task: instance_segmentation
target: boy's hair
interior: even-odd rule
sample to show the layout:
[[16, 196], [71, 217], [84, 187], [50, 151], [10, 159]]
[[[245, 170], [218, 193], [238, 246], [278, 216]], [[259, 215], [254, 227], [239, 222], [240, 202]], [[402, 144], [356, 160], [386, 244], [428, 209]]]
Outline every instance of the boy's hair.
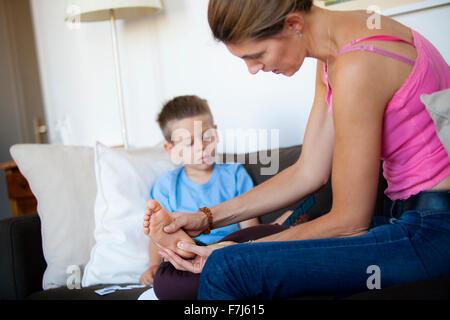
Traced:
[[206, 99], [202, 99], [195, 95], [187, 95], [185, 96], [179, 96], [171, 100], [164, 105], [162, 109], [157, 118], [157, 121], [161, 129], [163, 134], [166, 141], [171, 142], [171, 129], [168, 123], [173, 120], [180, 120], [191, 117], [202, 115], [209, 115], [211, 124], [215, 124], [214, 123], [213, 117]]

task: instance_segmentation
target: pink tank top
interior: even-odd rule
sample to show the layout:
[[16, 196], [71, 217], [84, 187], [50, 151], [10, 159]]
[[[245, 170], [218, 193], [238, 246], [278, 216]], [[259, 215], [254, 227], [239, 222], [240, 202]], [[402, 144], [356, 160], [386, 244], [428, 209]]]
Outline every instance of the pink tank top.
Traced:
[[[385, 194], [392, 200], [405, 199], [420, 192], [431, 188], [450, 175], [450, 159], [436, 133], [434, 124], [420, 99], [421, 94], [428, 94], [450, 88], [450, 68], [438, 51], [428, 40], [415, 31], [411, 29], [414, 43], [395, 37], [383, 35], [354, 40], [341, 49], [339, 55], [349, 51], [362, 50], [376, 52], [400, 60], [413, 66], [412, 70], [405, 83], [393, 96], [385, 108], [383, 123], [381, 149], [381, 159], [384, 160], [383, 165], [384, 176], [388, 184]], [[417, 60], [413, 61], [393, 53], [377, 48], [372, 45], [354, 45], [364, 41], [399, 41], [408, 43], [416, 48], [417, 54]], [[328, 93], [326, 99], [329, 106], [329, 112], [332, 116], [332, 93], [327, 77], [327, 66], [324, 64], [323, 81], [328, 87]]]

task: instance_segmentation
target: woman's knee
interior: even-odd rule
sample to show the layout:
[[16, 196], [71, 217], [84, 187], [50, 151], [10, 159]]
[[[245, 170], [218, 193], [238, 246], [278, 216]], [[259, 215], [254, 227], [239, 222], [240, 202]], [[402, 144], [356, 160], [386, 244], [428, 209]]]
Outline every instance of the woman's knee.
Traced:
[[226, 300], [238, 299], [245, 296], [241, 289], [243, 283], [245, 283], [245, 279], [243, 279], [243, 275], [248, 274], [243, 269], [245, 265], [242, 258], [242, 245], [236, 245], [224, 248], [215, 251], [209, 256], [200, 276], [200, 281], [198, 293], [198, 299], [205, 300], [211, 299]]
[[202, 272], [200, 276], [200, 280], [198, 292], [198, 300], [203, 300], [220, 299], [217, 294], [222, 291], [223, 285], [221, 284], [225, 281], [226, 276], [222, 271], [224, 263], [224, 257], [221, 249], [213, 252], [208, 258], [203, 268]]

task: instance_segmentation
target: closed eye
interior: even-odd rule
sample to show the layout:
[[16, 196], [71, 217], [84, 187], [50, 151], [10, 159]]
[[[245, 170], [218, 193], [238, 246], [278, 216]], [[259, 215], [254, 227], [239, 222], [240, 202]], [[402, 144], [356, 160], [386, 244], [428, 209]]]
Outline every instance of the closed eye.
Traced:
[[259, 59], [263, 56], [264, 52], [260, 52], [262, 53], [253, 54], [249, 55], [245, 55], [241, 57], [242, 59], [246, 60], [246, 59], [250, 60], [254, 60]]

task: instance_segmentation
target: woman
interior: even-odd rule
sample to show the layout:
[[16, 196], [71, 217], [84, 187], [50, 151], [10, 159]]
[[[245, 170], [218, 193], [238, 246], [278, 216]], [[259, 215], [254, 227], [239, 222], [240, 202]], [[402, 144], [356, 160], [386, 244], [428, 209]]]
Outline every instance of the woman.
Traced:
[[[370, 16], [363, 11], [338, 12], [326, 10], [313, 5], [311, 0], [210, 0], [208, 18], [215, 38], [223, 42], [232, 54], [244, 60], [253, 75], [261, 71], [291, 76], [300, 70], [305, 57], [317, 58], [316, 93], [304, 138], [301, 156], [295, 164], [249, 192], [229, 201], [197, 213], [171, 213], [174, 222], [164, 229], [169, 234], [183, 227], [192, 237], [206, 231], [262, 215], [290, 205], [319, 190], [332, 175], [333, 204], [330, 212], [316, 219], [247, 244], [224, 242], [214, 246], [201, 247], [185, 244], [182, 249], [198, 255], [193, 261], [184, 260], [169, 250], [162, 249], [160, 254], [180, 270], [201, 273], [198, 299], [283, 298], [302, 294], [327, 293], [342, 295], [366, 290], [371, 270], [378, 270], [382, 287], [425, 279], [450, 276], [450, 160], [437, 135], [432, 121], [420, 100], [420, 95], [450, 88], [450, 73], [448, 65], [435, 48], [418, 33], [389, 18], [381, 16], [381, 29], [369, 29], [366, 24]], [[386, 193], [394, 202], [391, 212], [393, 218], [378, 227], [372, 224], [377, 188], [380, 158], [384, 160], [384, 174], [388, 182]]]

